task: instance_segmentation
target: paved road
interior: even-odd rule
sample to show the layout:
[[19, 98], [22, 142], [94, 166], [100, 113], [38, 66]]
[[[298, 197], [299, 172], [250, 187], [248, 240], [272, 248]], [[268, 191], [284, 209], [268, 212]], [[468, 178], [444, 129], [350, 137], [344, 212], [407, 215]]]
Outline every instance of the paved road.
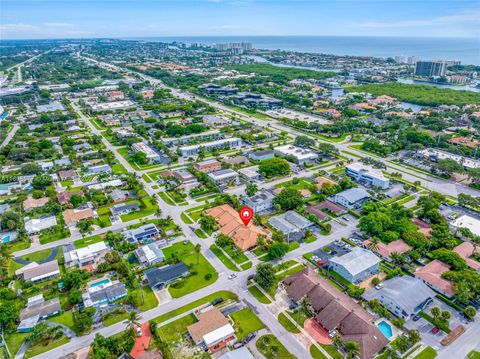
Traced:
[[12, 129], [7, 135], [3, 142], [0, 144], [0, 148], [5, 147], [9, 143], [16, 133], [20, 127], [19, 125], [15, 124], [14, 124]]

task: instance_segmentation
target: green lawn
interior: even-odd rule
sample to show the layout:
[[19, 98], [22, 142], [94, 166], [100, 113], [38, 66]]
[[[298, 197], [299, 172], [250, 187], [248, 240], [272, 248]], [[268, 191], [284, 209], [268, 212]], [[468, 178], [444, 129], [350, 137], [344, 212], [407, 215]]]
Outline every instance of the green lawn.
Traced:
[[249, 261], [245, 263], [243, 263], [240, 267], [243, 269], [241, 270], [246, 270], [252, 267], [253, 265], [253, 263]]
[[202, 305], [209, 303], [218, 298], [223, 298], [224, 301], [229, 300], [236, 300], [238, 299], [237, 295], [231, 292], [227, 291], [218, 291], [195, 301], [164, 314], [152, 320], [157, 323], [161, 323], [169, 319], [179, 315]]
[[66, 326], [76, 332], [73, 317], [73, 315], [71, 311], [66, 311], [61, 314], [50, 318], [49, 317], [48, 321], [58, 323]]
[[290, 353], [287, 350], [274, 335], [268, 334], [269, 335], [264, 335], [258, 339], [256, 343], [256, 347], [262, 355], [264, 355], [268, 359], [293, 359], [297, 358]]
[[37, 345], [29, 347], [26, 352], [24, 358], [31, 358], [40, 354], [48, 351], [65, 344], [69, 342], [71, 340], [67, 337], [64, 336], [59, 339], [51, 342], [47, 345], [46, 346], [42, 345]]
[[63, 225], [59, 224], [55, 226], [41, 231], [40, 234], [40, 244], [44, 244], [60, 240], [66, 238], [71, 235], [69, 230], [64, 228]]
[[296, 327], [294, 323], [292, 323], [290, 319], [283, 313], [280, 313], [277, 318], [279, 322], [288, 332], [293, 333], [300, 333], [300, 330]]
[[92, 236], [80, 239], [75, 241], [74, 244], [76, 249], [82, 248], [95, 243], [99, 242], [103, 240], [104, 239], [99, 236], [101, 235], [95, 235], [93, 236]]
[[68, 187], [73, 185], [74, 183], [75, 182], [71, 180], [67, 180], [65, 181], [61, 181], [61, 185], [64, 187]]
[[128, 316], [128, 312], [126, 311], [123, 313], [108, 313], [112, 315], [107, 315], [103, 321], [102, 322], [105, 327], [110, 326], [117, 323], [125, 320]]
[[21, 257], [22, 259], [27, 261], [34, 262], [32, 261], [38, 262], [44, 260], [51, 254], [53, 249], [44, 249], [46, 250], [42, 250], [38, 251], [25, 255]]
[[[211, 264], [209, 263], [201, 253], [195, 253], [194, 246], [190, 241], [186, 246], [181, 242], [163, 249], [164, 254], [166, 259], [172, 257], [174, 252], [177, 254], [179, 259], [189, 266], [190, 273], [195, 273], [170, 285], [168, 289], [173, 298], [177, 298], [193, 292], [214, 283], [218, 278], [218, 274]], [[207, 279], [207, 275], [211, 276]]]
[[424, 349], [418, 354], [413, 358], [415, 359], [432, 359], [436, 357], [437, 357], [437, 352], [431, 347], [427, 347]]
[[126, 174], [127, 172], [126, 168], [121, 164], [120, 163], [116, 163], [116, 164], [111, 165], [113, 174], [117, 175]]
[[[159, 303], [157, 298], [155, 294], [151, 288], [147, 286], [138, 289], [132, 290], [129, 292], [132, 296], [136, 296], [138, 299], [138, 303], [140, 303], [141, 304], [137, 307], [141, 311], [146, 311], [156, 307]], [[142, 291], [143, 293], [143, 301], [142, 298]]]
[[248, 258], [241, 250], [236, 247], [230, 246], [225, 246], [227, 247], [223, 248], [226, 253], [238, 264], [240, 264], [248, 261]]
[[299, 265], [293, 267], [285, 271], [280, 274], [276, 275], [276, 276], [280, 282], [281, 281], [285, 278], [291, 275], [295, 274], [299, 272], [305, 268], [303, 265], [299, 264]]
[[301, 310], [294, 310], [296, 311], [288, 312], [288, 314], [299, 324], [303, 329], [305, 320], [309, 319], [310, 317], [307, 313]]
[[310, 355], [315, 359], [327, 359], [327, 358], [315, 345], [311, 345], [310, 348]]
[[207, 234], [201, 229], [199, 228], [194, 231], [194, 232], [199, 238], [206, 239], [208, 237]]
[[28, 240], [17, 240], [13, 242], [11, 242], [6, 245], [10, 252], [15, 252], [29, 248], [31, 245], [31, 244], [30, 240], [26, 239]]
[[174, 344], [179, 341], [182, 335], [187, 332], [187, 326], [194, 324], [197, 320], [194, 314], [189, 314], [161, 327], [157, 328], [157, 332], [162, 339], [164, 341], [170, 344]]
[[239, 271], [239, 270], [231, 260], [225, 256], [223, 252], [214, 244], [210, 247], [210, 249], [222, 262], [227, 268], [233, 271]]
[[163, 192], [159, 192], [158, 194], [166, 203], [170, 205], [175, 206], [175, 203]]
[[151, 201], [151, 197], [145, 197], [140, 200], [141, 204], [140, 202], [141, 207], [139, 211], [137, 211], [127, 214], [121, 216], [122, 221], [125, 222], [130, 221], [144, 217], [148, 216], [155, 213], [158, 209], [158, 205], [154, 205]]
[[476, 351], [472, 351], [468, 353], [467, 358], [470, 359], [480, 359], [480, 352]]
[[18, 351], [29, 335], [29, 333], [16, 333], [12, 334], [7, 334], [5, 340], [6, 338], [7, 345], [13, 357], [14, 356]]
[[261, 303], [265, 304], [269, 304], [271, 303], [270, 299], [266, 297], [256, 285], [252, 285], [248, 287], [249, 292]]
[[265, 324], [254, 314], [250, 308], [244, 308], [229, 315], [234, 322], [234, 326], [236, 333], [237, 339], [240, 341], [244, 339], [247, 335], [251, 333], [259, 330], [265, 328]]
[[193, 224], [193, 221], [190, 220], [185, 213], [182, 213], [181, 215], [181, 219], [182, 219], [184, 223], [189, 224]]
[[320, 344], [323, 349], [333, 358], [331, 359], [344, 359], [343, 353], [342, 355], [335, 346], [336, 345], [328, 345]]

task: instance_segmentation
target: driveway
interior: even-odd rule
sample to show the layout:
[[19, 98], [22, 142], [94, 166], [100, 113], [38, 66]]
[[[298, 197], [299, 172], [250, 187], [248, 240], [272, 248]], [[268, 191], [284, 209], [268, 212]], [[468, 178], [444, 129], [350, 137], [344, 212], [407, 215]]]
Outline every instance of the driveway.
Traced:
[[135, 344], [134, 345], [130, 353], [130, 354], [133, 358], [137, 358], [143, 355], [148, 349], [150, 341], [152, 337], [152, 334], [150, 330], [150, 326], [148, 321], [141, 325], [142, 335], [136, 338]]

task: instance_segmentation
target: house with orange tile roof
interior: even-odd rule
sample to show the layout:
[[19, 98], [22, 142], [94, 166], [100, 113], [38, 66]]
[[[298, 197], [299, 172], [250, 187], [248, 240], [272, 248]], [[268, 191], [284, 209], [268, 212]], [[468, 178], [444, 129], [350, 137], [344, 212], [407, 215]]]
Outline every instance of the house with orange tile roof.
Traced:
[[334, 181], [325, 177], [321, 176], [315, 178], [315, 187], [317, 190], [321, 190], [325, 184], [328, 184], [334, 185], [338, 184]]
[[[402, 254], [407, 252], [413, 249], [413, 248], [404, 242], [404, 241], [400, 239], [386, 244], [382, 242], [377, 244], [376, 248], [369, 248], [373, 251], [382, 256], [385, 260], [390, 261], [392, 253]], [[370, 240], [365, 241], [365, 245], [368, 247]]]
[[414, 275], [420, 279], [426, 284], [445, 295], [449, 297], [453, 296], [455, 292], [453, 286], [453, 282], [442, 277], [443, 273], [450, 271], [450, 266], [440, 261], [435, 259], [426, 265], [420, 268], [415, 271]]
[[23, 203], [23, 209], [26, 211], [30, 211], [30, 210], [42, 207], [46, 204], [48, 203], [49, 199], [50, 198], [46, 197], [35, 199], [31, 197], [28, 197]]
[[90, 208], [85, 208], [87, 209], [68, 209], [63, 212], [63, 215], [65, 223], [68, 227], [71, 227], [76, 225], [76, 223], [84, 219], [87, 219], [96, 217], [96, 212]]
[[453, 144], [456, 145], [461, 145], [466, 146], [470, 148], [474, 149], [478, 146], [480, 146], [480, 141], [471, 139], [472, 138], [464, 137], [454, 137], [447, 140], [448, 142]]
[[270, 236], [270, 232], [262, 229], [258, 227], [251, 222], [248, 226], [245, 226], [241, 220], [237, 211], [227, 204], [211, 208], [206, 211], [207, 215], [214, 217], [219, 227], [219, 231], [223, 234], [233, 239], [236, 246], [242, 250], [246, 250], [255, 247], [259, 236], [260, 235]]
[[430, 238], [432, 229], [429, 224], [417, 218], [415, 218], [412, 220], [413, 224], [414, 224], [419, 227], [418, 232], [422, 233], [425, 237]]
[[387, 95], [381, 95], [370, 101], [369, 102], [375, 105], [388, 104], [392, 103], [396, 101], [396, 99]]
[[480, 272], [480, 262], [472, 258], [473, 254], [480, 254], [480, 248], [475, 248], [472, 243], [468, 242], [464, 242], [454, 248], [453, 251], [460, 255], [466, 262], [469, 267], [477, 271], [478, 272]]

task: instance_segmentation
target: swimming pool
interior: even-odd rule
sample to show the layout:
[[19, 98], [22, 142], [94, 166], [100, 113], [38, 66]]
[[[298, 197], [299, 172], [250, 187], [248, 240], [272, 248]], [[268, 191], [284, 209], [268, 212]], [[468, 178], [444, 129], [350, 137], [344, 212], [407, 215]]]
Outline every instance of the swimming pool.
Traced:
[[101, 281], [90, 284], [90, 287], [93, 288], [99, 286], [103, 284], [108, 284], [110, 281], [107, 279], [103, 279], [105, 280], [101, 280]]
[[4, 237], [2, 237], [2, 243], [9, 243], [10, 241], [10, 236], [8, 235]]
[[384, 336], [389, 339], [390, 338], [393, 336], [392, 328], [386, 321], [382, 321], [378, 323], [377, 322], [377, 326]]

